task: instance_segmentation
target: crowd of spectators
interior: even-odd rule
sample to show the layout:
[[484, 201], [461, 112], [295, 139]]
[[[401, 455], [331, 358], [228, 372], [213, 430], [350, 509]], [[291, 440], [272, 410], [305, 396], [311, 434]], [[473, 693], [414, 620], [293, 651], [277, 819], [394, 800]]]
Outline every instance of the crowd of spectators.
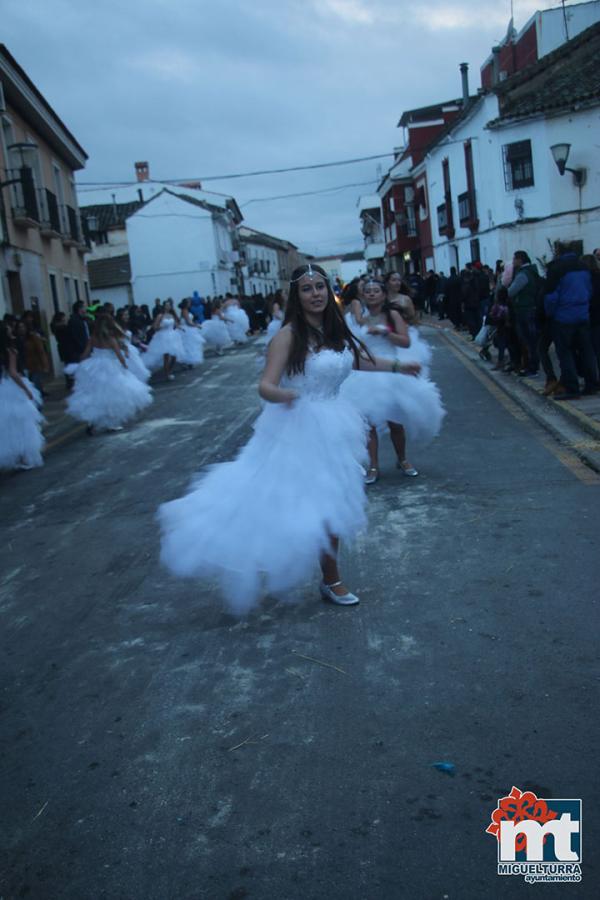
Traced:
[[[465, 332], [481, 346], [480, 357], [494, 364], [494, 369], [528, 378], [537, 378], [541, 366], [546, 378], [544, 394], [559, 399], [572, 399], [600, 391], [600, 247], [591, 254], [578, 256], [576, 244], [557, 243], [554, 260], [548, 264], [543, 275], [525, 250], [517, 250], [508, 265], [498, 260], [494, 269], [479, 262], [470, 263], [460, 272], [451, 267], [449, 277], [429, 271], [424, 279], [415, 274], [411, 288], [414, 302], [418, 311], [451, 321], [456, 330]], [[495, 362], [491, 353], [494, 348], [498, 351]], [[555, 359], [560, 367], [556, 372]]]

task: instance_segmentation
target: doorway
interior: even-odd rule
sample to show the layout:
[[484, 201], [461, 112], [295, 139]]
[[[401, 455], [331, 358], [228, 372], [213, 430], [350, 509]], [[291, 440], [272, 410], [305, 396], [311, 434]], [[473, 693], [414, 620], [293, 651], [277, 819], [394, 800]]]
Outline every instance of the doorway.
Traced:
[[24, 304], [22, 286], [19, 272], [15, 271], [8, 271], [7, 276], [12, 313], [17, 316], [21, 316], [24, 311]]

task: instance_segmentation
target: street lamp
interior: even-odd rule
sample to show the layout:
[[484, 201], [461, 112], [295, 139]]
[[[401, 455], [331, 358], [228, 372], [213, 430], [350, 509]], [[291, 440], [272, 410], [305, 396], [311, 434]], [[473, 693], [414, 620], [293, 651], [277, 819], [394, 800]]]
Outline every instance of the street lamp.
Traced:
[[586, 169], [582, 167], [577, 169], [570, 168], [566, 166], [570, 151], [571, 144], [567, 143], [558, 143], [550, 147], [552, 154], [560, 175], [564, 175], [565, 171], [570, 171], [573, 175], [573, 181], [576, 186], [581, 187], [585, 184], [586, 178]]

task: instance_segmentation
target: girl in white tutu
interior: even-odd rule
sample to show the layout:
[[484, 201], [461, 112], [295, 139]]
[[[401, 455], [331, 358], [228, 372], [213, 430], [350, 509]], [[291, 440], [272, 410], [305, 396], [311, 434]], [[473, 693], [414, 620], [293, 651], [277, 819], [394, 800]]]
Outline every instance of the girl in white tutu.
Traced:
[[161, 311], [156, 317], [153, 324], [154, 333], [149, 343], [144, 362], [147, 367], [153, 372], [159, 370], [162, 366], [166, 380], [174, 380], [173, 370], [176, 360], [180, 360], [185, 355], [179, 319], [174, 310], [172, 300], [168, 299], [163, 305]]
[[205, 341], [200, 326], [195, 324], [194, 317], [191, 311], [191, 299], [185, 298], [178, 304], [181, 312], [181, 319], [180, 323], [183, 346], [183, 355], [179, 361], [191, 368], [202, 363], [204, 359], [204, 349]]
[[75, 382], [73, 390], [67, 401], [67, 412], [73, 417], [87, 424], [89, 434], [95, 429], [118, 430], [152, 402], [152, 392], [149, 386], [141, 381], [128, 370], [126, 360], [119, 346], [114, 324], [110, 316], [102, 314], [96, 318], [92, 335], [80, 362], [74, 369]]
[[[389, 307], [398, 309], [409, 328], [410, 346], [411, 359], [417, 359], [422, 367], [421, 376], [428, 378], [432, 354], [431, 348], [427, 342], [421, 337], [418, 326], [419, 319], [412, 299], [410, 295], [410, 289], [398, 272], [390, 272], [385, 276], [384, 283]], [[402, 351], [398, 349], [398, 357], [402, 359]]]
[[267, 328], [266, 336], [267, 338], [267, 343], [269, 343], [282, 327], [285, 315], [285, 299], [280, 290], [276, 294], [271, 306], [271, 319]]
[[[438, 434], [445, 414], [437, 387], [425, 377], [394, 379], [383, 373], [366, 379], [361, 372], [353, 374], [344, 386], [343, 394], [365, 417], [371, 426], [368, 439], [369, 465], [365, 479], [366, 484], [374, 484], [379, 478], [378, 444], [378, 430], [387, 427], [397, 456], [397, 467], [406, 476], [413, 477], [419, 474], [406, 457], [406, 443], [407, 433], [411, 440], [426, 441]], [[380, 281], [371, 280], [366, 283], [364, 290], [367, 312], [356, 331], [373, 355], [393, 360], [404, 361], [414, 352], [417, 360], [422, 367], [420, 356], [423, 352], [423, 347], [413, 347], [409, 330], [399, 311], [387, 304], [384, 285]]]
[[128, 329], [129, 319], [129, 313], [127, 308], [122, 308], [117, 311], [115, 322], [122, 333], [122, 337], [120, 341], [121, 348], [126, 358], [127, 367], [131, 373], [143, 383], [147, 383], [150, 379], [151, 373], [144, 363], [142, 355], [138, 348], [133, 342], [132, 332]]
[[[292, 591], [310, 577], [319, 558], [323, 576], [320, 592], [324, 599], [340, 605], [354, 605], [360, 601], [341, 581], [337, 563], [338, 538], [352, 539], [365, 523], [365, 501], [361, 463], [365, 454], [366, 424], [354, 406], [339, 396], [340, 387], [354, 366], [370, 372], [418, 373], [419, 366], [388, 359], [374, 359], [351, 334], [336, 303], [325, 272], [319, 266], [303, 266], [293, 272], [284, 326], [271, 342], [259, 392], [267, 404], [255, 423], [254, 435], [233, 462], [216, 465], [198, 478], [184, 497], [161, 506], [159, 516], [162, 532], [161, 560], [178, 576], [217, 579], [229, 610], [242, 614], [254, 606], [263, 592], [287, 599]], [[210, 540], [199, 540], [198, 535], [211, 534]]]
[[41, 429], [44, 419], [38, 408], [42, 401], [40, 394], [30, 381], [18, 371], [18, 356], [15, 340], [9, 326], [3, 323], [0, 327], [0, 469], [28, 469], [43, 465], [42, 451], [45, 444]]
[[227, 294], [227, 298], [223, 306], [223, 313], [225, 322], [231, 339], [234, 344], [243, 344], [247, 342], [250, 325], [249, 319], [245, 311], [242, 309], [238, 299]]
[[224, 318], [221, 301], [214, 300], [211, 318], [202, 322], [202, 335], [207, 343], [216, 351], [217, 355], [221, 355], [224, 349], [232, 345], [232, 341], [226, 324]]

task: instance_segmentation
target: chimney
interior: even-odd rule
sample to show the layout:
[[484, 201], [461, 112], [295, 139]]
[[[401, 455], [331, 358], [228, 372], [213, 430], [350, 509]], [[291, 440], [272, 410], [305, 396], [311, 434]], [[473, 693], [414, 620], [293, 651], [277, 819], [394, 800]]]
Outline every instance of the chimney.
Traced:
[[469, 99], [468, 64], [464, 62], [460, 64], [460, 68], [462, 83], [462, 95], [463, 109], [467, 104]]
[[138, 183], [139, 182], [149, 181], [149, 163], [145, 161], [141, 162], [135, 162], [135, 170]]
[[500, 79], [500, 52], [501, 48], [497, 45], [492, 48], [492, 86], [497, 85]]

